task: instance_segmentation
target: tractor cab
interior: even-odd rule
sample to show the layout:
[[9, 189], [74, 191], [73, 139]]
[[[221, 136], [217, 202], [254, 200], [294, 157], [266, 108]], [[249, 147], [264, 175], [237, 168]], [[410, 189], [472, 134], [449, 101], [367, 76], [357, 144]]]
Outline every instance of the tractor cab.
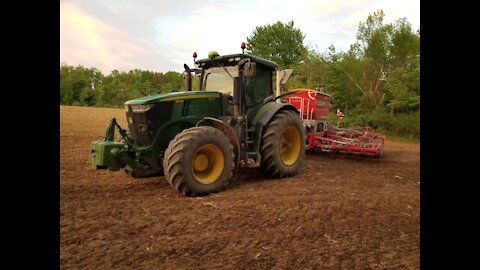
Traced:
[[193, 70], [200, 76], [199, 91], [216, 91], [222, 93], [229, 108], [229, 112], [233, 115], [233, 111], [235, 87], [239, 89], [239, 98], [238, 102], [242, 105], [239, 111], [244, 112], [247, 119], [252, 120], [255, 114], [264, 102], [266, 98], [273, 96], [272, 73], [278, 68], [276, 63], [265, 59], [244, 53], [224, 55], [220, 56], [215, 52], [211, 52], [208, 58], [195, 61], [195, 66], [198, 68]]

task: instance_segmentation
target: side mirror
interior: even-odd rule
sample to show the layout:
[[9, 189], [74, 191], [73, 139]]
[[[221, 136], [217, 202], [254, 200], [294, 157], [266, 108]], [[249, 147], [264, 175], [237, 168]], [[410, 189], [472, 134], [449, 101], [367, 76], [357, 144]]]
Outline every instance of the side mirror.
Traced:
[[246, 62], [244, 68], [244, 76], [247, 77], [252, 77], [256, 75], [256, 63], [254, 62]]

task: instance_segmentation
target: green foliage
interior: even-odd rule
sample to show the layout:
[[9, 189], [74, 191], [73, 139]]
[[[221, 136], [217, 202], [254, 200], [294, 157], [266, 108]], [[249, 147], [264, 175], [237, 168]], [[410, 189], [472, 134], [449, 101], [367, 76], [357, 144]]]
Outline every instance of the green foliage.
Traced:
[[60, 70], [60, 100], [61, 104], [72, 105], [81, 105], [90, 106], [94, 105], [96, 101], [94, 93], [94, 89], [100, 84], [103, 76], [100, 71], [94, 68], [87, 69], [82, 66], [74, 67], [65, 65], [61, 65]]
[[294, 73], [285, 88], [290, 89], [302, 87], [313, 89], [320, 84], [324, 92], [332, 96], [332, 115], [330, 119], [331, 123], [337, 123], [335, 112], [338, 107], [343, 111], [348, 110], [341, 126], [369, 125], [387, 134], [395, 134], [412, 138], [418, 139], [420, 132], [419, 112], [420, 108], [420, 30], [414, 31], [408, 21], [404, 17], [391, 24], [383, 24], [384, 12], [380, 10], [369, 15], [366, 21], [359, 24], [356, 41], [347, 52], [337, 52], [333, 44], [322, 54], [310, 49], [301, 56], [301, 62], [294, 66]]
[[401, 18], [395, 22], [392, 26], [391, 42], [390, 47], [390, 63], [392, 68], [402, 67], [409, 68], [413, 63], [415, 69], [418, 64], [420, 53], [420, 38], [419, 31], [416, 33], [412, 31], [411, 25], [405, 18]]
[[392, 114], [395, 112], [403, 112], [414, 111], [418, 110], [420, 106], [419, 83], [419, 70], [416, 69], [412, 70], [408, 70], [404, 68], [395, 68], [389, 75], [385, 86], [386, 90], [390, 97], [385, 107], [389, 108]]
[[247, 47], [247, 53], [269, 59], [277, 63], [280, 68], [288, 68], [300, 62], [302, 57], [306, 52], [307, 50], [303, 43], [305, 36], [302, 31], [294, 26], [293, 20], [285, 24], [279, 21], [275, 22], [277, 23], [257, 26], [251, 35], [247, 39], [248, 42]]
[[320, 54], [314, 50], [306, 50], [301, 56], [301, 61], [298, 63], [292, 66], [294, 73], [290, 80], [287, 82], [286, 89], [299, 88], [312, 88], [321, 85], [322, 81], [320, 80], [324, 77], [324, 73], [327, 69], [326, 65]]
[[175, 91], [179, 91], [183, 88], [182, 81], [182, 74], [170, 71], [164, 74], [156, 72], [135, 69], [128, 72], [121, 72], [117, 70], [113, 70], [109, 75], [105, 76], [98, 70], [94, 68], [88, 69], [81, 66], [75, 67], [65, 65], [61, 65], [60, 70], [60, 103], [66, 105], [94, 106], [111, 107], [123, 107], [124, 102], [128, 100], [144, 96]]
[[[170, 71], [164, 74], [163, 83], [161, 88], [162, 92], [166, 92], [183, 91], [183, 84], [182, 74], [177, 73], [177, 72]], [[192, 85], [193, 87], [193, 82]]]
[[[379, 107], [373, 110], [363, 106], [357, 106], [357, 107], [347, 112], [341, 122], [340, 127], [363, 126], [367, 125], [372, 127], [377, 131], [386, 134], [393, 134], [412, 139], [420, 139], [420, 111], [418, 111], [407, 113], [399, 113], [395, 115], [390, 114], [385, 108]], [[332, 124], [337, 122], [335, 111], [332, 111], [329, 116], [329, 120]]]

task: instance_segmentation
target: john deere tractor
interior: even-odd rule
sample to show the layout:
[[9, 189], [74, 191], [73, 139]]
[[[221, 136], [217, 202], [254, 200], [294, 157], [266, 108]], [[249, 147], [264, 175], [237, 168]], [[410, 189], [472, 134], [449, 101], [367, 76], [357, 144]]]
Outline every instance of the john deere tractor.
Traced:
[[[91, 146], [91, 159], [94, 169], [118, 170], [122, 168], [131, 176], [137, 178], [164, 174], [171, 186], [186, 196], [198, 196], [220, 191], [226, 187], [236, 168], [240, 166], [261, 167], [267, 175], [277, 178], [287, 177], [296, 174], [301, 166], [305, 155], [305, 129], [296, 109], [292, 104], [278, 102], [280, 90], [292, 70], [278, 70], [275, 62], [244, 53], [221, 55], [213, 51], [206, 59], [197, 60], [194, 52], [195, 69], [184, 65], [185, 70], [184, 75], [185, 91], [154, 95], [127, 101], [125, 106], [128, 129], [123, 129], [113, 117], [103, 141], [92, 141]], [[192, 76], [199, 76], [199, 90], [192, 91]], [[120, 141], [115, 141], [115, 131], [117, 127], [120, 134]], [[276, 73], [276, 94], [274, 94], [273, 78]], [[246, 45], [242, 43], [242, 51]]]

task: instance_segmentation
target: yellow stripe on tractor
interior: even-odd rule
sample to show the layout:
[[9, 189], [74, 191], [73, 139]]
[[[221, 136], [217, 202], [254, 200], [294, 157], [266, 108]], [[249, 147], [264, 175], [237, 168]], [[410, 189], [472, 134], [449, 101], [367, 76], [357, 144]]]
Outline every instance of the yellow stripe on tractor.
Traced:
[[198, 95], [187, 95], [174, 97], [168, 98], [164, 98], [159, 100], [159, 102], [170, 101], [181, 100], [190, 99], [194, 99], [211, 98], [219, 98], [219, 95], [215, 94], [210, 94], [200, 95], [196, 94]]

